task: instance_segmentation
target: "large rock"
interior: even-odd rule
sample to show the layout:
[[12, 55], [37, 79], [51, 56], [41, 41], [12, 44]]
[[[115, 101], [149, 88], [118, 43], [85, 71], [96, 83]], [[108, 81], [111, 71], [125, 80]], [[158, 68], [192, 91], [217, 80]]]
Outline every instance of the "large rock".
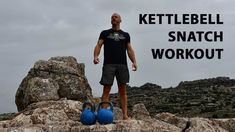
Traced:
[[217, 124], [224, 129], [230, 132], [235, 132], [235, 118], [230, 118], [232, 119], [216, 119], [212, 121], [216, 122], [216, 124]]
[[175, 116], [175, 115], [170, 113], [164, 112], [162, 113], [160, 113], [155, 116], [156, 119], [166, 122], [170, 124], [172, 124], [178, 127], [183, 129], [189, 126], [186, 125], [189, 125], [189, 119]]
[[33, 103], [42, 101], [51, 100], [57, 100], [61, 98], [65, 98], [75, 100], [83, 101], [92, 99], [91, 89], [85, 76], [84, 68], [85, 68], [84, 64], [78, 64], [75, 58], [70, 56], [68, 57], [51, 57], [48, 61], [40, 60], [35, 63], [33, 68], [31, 68], [27, 75], [23, 80], [20, 85], [17, 91], [15, 100], [17, 107], [18, 111], [25, 109], [29, 105]]
[[115, 120], [122, 120], [123, 119], [123, 115], [122, 110], [118, 107], [113, 107], [114, 119]]
[[105, 125], [100, 125], [98, 122], [94, 125], [86, 126], [81, 124], [80, 120], [80, 116], [82, 109], [82, 103], [78, 101], [69, 100], [65, 99], [61, 99], [57, 101], [43, 101], [31, 104], [21, 112], [17, 113], [17, 116], [11, 120], [0, 121], [0, 131], [29, 131], [52, 132], [60, 132], [69, 131], [73, 132], [82, 131], [91, 132], [95, 131], [112, 132], [116, 132], [123, 131], [130, 132], [147, 131], [166, 132], [170, 131], [179, 132], [182, 130], [175, 126], [165, 122], [158, 120], [154, 119], [148, 120], [134, 120], [136, 119], [128, 120], [123, 120], [119, 119], [115, 120], [113, 124]]
[[133, 107], [132, 118], [139, 120], [147, 120], [151, 119], [150, 115], [145, 106], [143, 103], [138, 103], [140, 104], [135, 104]]
[[187, 128], [185, 132], [228, 132], [228, 131], [222, 128], [212, 120], [207, 119], [203, 118], [192, 118], [191, 120], [190, 118], [189, 128]]
[[[203, 131], [212, 132], [233, 132], [235, 119], [220, 119], [194, 118], [188, 118], [187, 120], [169, 113], [160, 113], [156, 118], [152, 118], [147, 116], [148, 120], [147, 121], [144, 117], [145, 114], [137, 118], [144, 118], [142, 119], [134, 119], [133, 117], [129, 120], [122, 120], [116, 118], [112, 124], [104, 125], [99, 124], [98, 122], [94, 125], [87, 126], [82, 124], [80, 121], [80, 115], [82, 111], [82, 104], [80, 101], [68, 100], [64, 98], [56, 101], [43, 101], [34, 103], [29, 105], [22, 111], [16, 114], [16, 115], [13, 119], [4, 121], [0, 121], [0, 131], [13, 132], [13, 131], [24, 132], [30, 131], [31, 132], [75, 132], [82, 131], [91, 132], [95, 131], [108, 132], [118, 132], [122, 131], [129, 132], [167, 132], [205, 132]], [[140, 111], [144, 108], [143, 104], [137, 104], [134, 109], [142, 109], [140, 110], [132, 110], [135, 111]], [[143, 112], [146, 113], [147, 111]]]
[[203, 131], [212, 132], [235, 132], [235, 118], [227, 119], [216, 119], [198, 118], [199, 117], [191, 118], [179, 117], [175, 115], [170, 113], [164, 112], [165, 113], [160, 113], [155, 116], [156, 119], [159, 120], [163, 121], [170, 124], [174, 125], [182, 129], [183, 132], [199, 132]]

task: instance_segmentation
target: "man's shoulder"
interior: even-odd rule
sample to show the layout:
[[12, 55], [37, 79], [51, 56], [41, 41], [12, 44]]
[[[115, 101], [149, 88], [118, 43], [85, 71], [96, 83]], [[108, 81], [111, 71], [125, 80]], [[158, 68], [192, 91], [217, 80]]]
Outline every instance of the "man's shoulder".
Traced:
[[[106, 34], [107, 35], [112, 32], [113, 32], [112, 28], [110, 29], [103, 30], [102, 29], [101, 34]], [[118, 32], [125, 35], [126, 37], [126, 35], [129, 36], [129, 33], [125, 31], [121, 30], [118, 31]]]
[[119, 30], [123, 33], [122, 34], [128, 35], [129, 37], [129, 33], [125, 31], [121, 30]]
[[107, 30], [102, 30], [101, 33], [106, 33], [111, 31], [111, 29], [105, 29]]
[[125, 34], [130, 34], [128, 32], [121, 30], [120, 31]]

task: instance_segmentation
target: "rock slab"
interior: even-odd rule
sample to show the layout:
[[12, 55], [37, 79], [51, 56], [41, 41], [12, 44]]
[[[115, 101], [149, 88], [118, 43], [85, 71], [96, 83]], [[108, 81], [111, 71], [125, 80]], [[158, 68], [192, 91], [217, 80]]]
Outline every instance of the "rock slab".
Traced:
[[28, 73], [28, 74], [22, 81], [16, 93], [15, 100], [17, 107], [18, 111], [22, 111], [29, 105], [36, 102], [54, 100], [58, 100], [62, 98], [67, 98], [67, 99], [83, 101], [90, 100], [92, 99], [92, 93], [91, 89], [84, 72], [85, 65], [81, 63], [77, 63], [76, 58], [70, 56], [66, 57], [51, 57], [48, 61], [42, 60], [37, 61]]

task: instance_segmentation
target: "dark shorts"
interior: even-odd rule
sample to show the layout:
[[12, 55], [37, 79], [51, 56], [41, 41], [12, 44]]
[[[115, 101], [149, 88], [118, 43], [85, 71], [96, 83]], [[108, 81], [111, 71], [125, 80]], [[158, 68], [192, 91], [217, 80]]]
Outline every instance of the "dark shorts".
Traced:
[[129, 71], [127, 65], [117, 64], [107, 64], [103, 65], [102, 71], [102, 75], [101, 79], [100, 84], [105, 85], [112, 85], [114, 80], [114, 77], [116, 77], [117, 83], [123, 83], [121, 84], [125, 83], [123, 84], [129, 83]]

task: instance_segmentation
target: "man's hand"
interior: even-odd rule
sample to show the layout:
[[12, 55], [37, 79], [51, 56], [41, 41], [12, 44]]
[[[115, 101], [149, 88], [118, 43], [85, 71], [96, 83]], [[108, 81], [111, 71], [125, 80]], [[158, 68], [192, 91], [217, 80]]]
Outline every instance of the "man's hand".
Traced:
[[132, 47], [130, 43], [128, 43], [127, 50], [128, 56], [132, 62], [132, 71], [137, 71], [137, 63], [136, 62], [134, 50], [133, 51]]
[[95, 64], [99, 64], [99, 62], [100, 62], [98, 57], [100, 53], [100, 51], [104, 41], [105, 40], [102, 39], [98, 40], [97, 45], [95, 47], [94, 52], [94, 56], [93, 63]]
[[98, 57], [95, 57], [93, 61], [94, 64], [99, 64], [99, 62], [100, 62]]
[[137, 64], [136, 63], [132, 63], [132, 71], [137, 71]]

